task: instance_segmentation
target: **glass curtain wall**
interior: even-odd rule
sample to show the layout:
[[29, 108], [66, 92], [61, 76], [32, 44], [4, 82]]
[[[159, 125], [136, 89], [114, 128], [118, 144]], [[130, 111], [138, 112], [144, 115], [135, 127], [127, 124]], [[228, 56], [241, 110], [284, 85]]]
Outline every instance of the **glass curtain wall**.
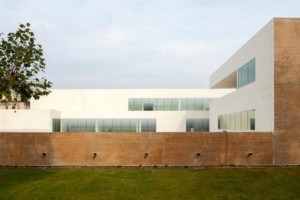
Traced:
[[156, 119], [61, 119], [63, 120], [57, 119], [53, 119], [52, 128], [53, 132], [109, 132], [156, 132]]
[[209, 119], [205, 118], [201, 118], [203, 119], [186, 119], [186, 132], [208, 132], [209, 130]]
[[238, 70], [238, 88], [242, 87], [254, 81], [255, 81], [255, 59], [252, 60], [243, 66], [239, 69]]
[[251, 111], [246, 111], [235, 113], [230, 114], [222, 115], [218, 117], [218, 129], [224, 129], [243, 130], [255, 130], [255, 110], [249, 110]]
[[131, 111], [180, 111], [178, 110], [185, 111], [209, 111], [209, 102], [213, 101], [215, 99], [209, 98], [184, 98], [180, 99], [180, 103], [179, 104], [179, 99], [173, 98], [163, 98], [149, 99], [147, 98], [145, 99], [132, 98], [128, 100], [128, 110]]
[[181, 99], [180, 100], [180, 110], [183, 111], [209, 111], [209, 102], [213, 101], [215, 99], [209, 98], [183, 98]]
[[152, 99], [154, 98], [149, 98], [141, 99], [133, 98], [128, 100], [128, 110], [131, 111], [178, 111], [179, 109], [179, 99], [171, 98], [158, 98]]

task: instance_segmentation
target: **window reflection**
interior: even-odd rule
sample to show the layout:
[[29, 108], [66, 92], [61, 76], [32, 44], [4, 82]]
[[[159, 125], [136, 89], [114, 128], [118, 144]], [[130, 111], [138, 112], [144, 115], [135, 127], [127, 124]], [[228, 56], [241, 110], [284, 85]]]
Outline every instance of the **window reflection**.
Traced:
[[144, 99], [132, 98], [128, 100], [128, 110], [131, 111], [180, 111], [178, 110], [185, 111], [209, 111], [209, 102], [213, 100], [212, 98], [183, 98], [179, 99], [173, 98], [146, 98]]
[[209, 130], [209, 119], [207, 118], [202, 118], [200, 119], [186, 119], [186, 132], [208, 132]]
[[251, 111], [246, 111], [235, 113], [224, 115], [219, 116], [218, 119], [218, 129], [227, 129], [246, 130], [255, 130], [255, 110], [249, 110]]
[[255, 81], [255, 59], [252, 60], [240, 68], [237, 73], [238, 77], [238, 88], [242, 87], [254, 81]]
[[61, 126], [61, 120], [59, 119], [53, 119], [52, 124], [52, 128], [53, 132], [60, 132]]
[[63, 132], [156, 132], [156, 119], [53, 119], [52, 124], [52, 132], [60, 132], [60, 130]]

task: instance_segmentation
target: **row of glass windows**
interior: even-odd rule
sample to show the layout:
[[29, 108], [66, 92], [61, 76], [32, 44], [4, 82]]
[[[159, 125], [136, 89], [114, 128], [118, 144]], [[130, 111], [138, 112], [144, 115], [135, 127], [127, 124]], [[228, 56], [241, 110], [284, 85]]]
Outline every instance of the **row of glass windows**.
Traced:
[[230, 114], [224, 115], [218, 117], [218, 128], [221, 129], [229, 129], [248, 130], [255, 130], [255, 110], [250, 110], [252, 111], [247, 111]]
[[206, 119], [186, 119], [186, 132], [208, 132], [209, 130], [209, 119], [205, 118]]
[[53, 119], [53, 132], [156, 132], [156, 119]]
[[238, 88], [242, 87], [254, 81], [255, 81], [255, 59], [252, 60], [239, 69], [238, 70]]
[[184, 98], [180, 99], [172, 98], [159, 98], [153, 99], [145, 98], [147, 99], [135, 98], [130, 98], [128, 102], [128, 110], [131, 111], [184, 111], [208, 111], [209, 109], [209, 102], [213, 100], [214, 99], [204, 98]]

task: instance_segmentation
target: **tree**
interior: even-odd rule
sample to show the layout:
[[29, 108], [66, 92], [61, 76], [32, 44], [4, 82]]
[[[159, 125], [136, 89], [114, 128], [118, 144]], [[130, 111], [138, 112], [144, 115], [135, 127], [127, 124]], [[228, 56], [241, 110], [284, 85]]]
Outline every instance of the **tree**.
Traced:
[[40, 72], [44, 72], [45, 66], [45, 60], [43, 57], [43, 50], [41, 45], [35, 43], [34, 33], [29, 29], [30, 25], [28, 22], [26, 25], [20, 24], [18, 30], [14, 33], [9, 33], [5, 40], [0, 32], [0, 103], [16, 102], [20, 101], [26, 103], [33, 97], [34, 99], [38, 99], [42, 96], [47, 95], [52, 91], [48, 90], [51, 88], [52, 82], [48, 81], [45, 77], [39, 78], [38, 75]]

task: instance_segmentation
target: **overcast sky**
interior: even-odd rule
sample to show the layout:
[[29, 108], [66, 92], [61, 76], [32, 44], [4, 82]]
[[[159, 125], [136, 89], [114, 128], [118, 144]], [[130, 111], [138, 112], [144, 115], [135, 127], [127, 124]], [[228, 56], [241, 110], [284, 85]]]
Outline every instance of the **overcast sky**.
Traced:
[[37, 43], [42, 44], [46, 60], [46, 71], [43, 75], [54, 83], [53, 88], [172, 88], [209, 88], [209, 76], [257, 32], [274, 17], [300, 17], [300, 0], [253, 0], [249, 1], [233, 0], [111, 0], [0, 0], [0, 31], [5, 34], [15, 31], [20, 23], [31, 23], [32, 29], [36, 35]]

